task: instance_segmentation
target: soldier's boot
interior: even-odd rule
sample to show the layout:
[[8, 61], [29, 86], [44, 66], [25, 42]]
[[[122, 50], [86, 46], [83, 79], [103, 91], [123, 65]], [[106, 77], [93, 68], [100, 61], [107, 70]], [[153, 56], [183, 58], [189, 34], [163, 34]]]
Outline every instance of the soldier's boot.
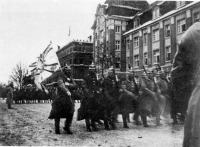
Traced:
[[56, 118], [55, 121], [55, 134], [60, 134], [60, 118]]
[[141, 122], [139, 120], [139, 113], [136, 112], [134, 115], [133, 120], [134, 120], [136, 125], [141, 125]]
[[85, 120], [87, 131], [90, 132], [92, 131], [90, 127], [90, 122], [89, 118], [86, 118]]
[[99, 119], [96, 121], [99, 125], [103, 126], [103, 122]]
[[115, 117], [111, 119], [111, 125], [113, 130], [116, 130], [117, 128], [115, 123], [116, 119]]
[[145, 116], [141, 116], [141, 118], [143, 122], [143, 126], [145, 127], [149, 127], [149, 125], [147, 123], [147, 117]]
[[8, 106], [8, 109], [11, 109], [11, 104], [6, 105]]
[[162, 110], [160, 108], [158, 113], [157, 111], [156, 118], [156, 125], [159, 126], [162, 124], [160, 122], [161, 118], [160, 120], [161, 112]]
[[97, 128], [94, 120], [92, 118], [91, 123], [91, 125], [94, 131], [98, 131], [98, 128]]
[[130, 115], [122, 114], [123, 121], [124, 127], [125, 128], [129, 128], [127, 124], [127, 119], [129, 116]]
[[68, 133], [66, 134], [73, 134], [71, 130], [70, 131], [70, 127], [72, 122], [73, 117], [73, 113], [71, 113], [68, 117], [67, 119], [66, 117], [65, 125], [63, 129]]
[[176, 112], [172, 111], [171, 113], [171, 117], [173, 120], [173, 124], [178, 124], [177, 115], [176, 117]]
[[127, 122], [130, 123], [130, 118], [129, 113], [127, 117]]
[[109, 126], [108, 121], [105, 117], [104, 121], [104, 125], [106, 130], [109, 130]]

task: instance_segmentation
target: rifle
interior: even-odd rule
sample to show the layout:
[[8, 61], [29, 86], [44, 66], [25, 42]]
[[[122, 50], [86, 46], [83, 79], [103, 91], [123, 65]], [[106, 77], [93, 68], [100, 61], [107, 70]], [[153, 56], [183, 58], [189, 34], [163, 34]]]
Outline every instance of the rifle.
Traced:
[[135, 79], [135, 75], [134, 77], [135, 73], [136, 72], [132, 71], [134, 79], [133, 81], [135, 85], [136, 94], [139, 95], [139, 89]]
[[147, 72], [144, 66], [143, 64], [143, 66], [144, 71], [147, 75]]
[[157, 65], [158, 69], [161, 71], [162, 70], [160, 65], [158, 63]]

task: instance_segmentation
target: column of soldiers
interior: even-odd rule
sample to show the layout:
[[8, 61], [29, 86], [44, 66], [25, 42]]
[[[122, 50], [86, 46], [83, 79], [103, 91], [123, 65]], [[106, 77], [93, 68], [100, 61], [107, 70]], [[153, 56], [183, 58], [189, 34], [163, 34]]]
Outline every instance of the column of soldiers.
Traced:
[[37, 91], [34, 87], [33, 85], [29, 85], [27, 86], [23, 86], [23, 88], [19, 89], [18, 88], [14, 89], [14, 95], [13, 99], [15, 104], [23, 104], [40, 103], [51, 103], [53, 99], [52, 93], [52, 89], [47, 89], [49, 90], [49, 94], [46, 94], [42, 91]]
[[[105, 115], [97, 118], [104, 119], [105, 129], [109, 129], [109, 125], [114, 129], [116, 129], [117, 114], [122, 114], [124, 128], [128, 128], [127, 120], [130, 123], [129, 113], [134, 113], [133, 119], [137, 125], [141, 123], [140, 116], [144, 127], [148, 127], [147, 121], [147, 117], [153, 116], [156, 117], [156, 125], [160, 125], [160, 117], [161, 115], [165, 116], [171, 114], [171, 108], [172, 100], [171, 95], [170, 82], [168, 78], [166, 73], [162, 70], [149, 68], [143, 73], [142, 78], [137, 81], [133, 72], [133, 70], [126, 74], [125, 78], [118, 78], [116, 74], [111, 70], [107, 77], [103, 77], [99, 80], [101, 84], [97, 84], [98, 79], [94, 76], [89, 75], [84, 78], [85, 82], [84, 87], [88, 88], [84, 93], [83, 101], [81, 103], [81, 107], [78, 112], [79, 116], [84, 114], [84, 117], [77, 119], [80, 120], [88, 118], [92, 118], [93, 114], [89, 112], [96, 112], [95, 116], [96, 115]], [[105, 109], [104, 113], [98, 113], [101, 108]], [[93, 106], [92, 111], [88, 109]], [[92, 129], [97, 130], [96, 126]], [[102, 102], [98, 104], [98, 100]], [[88, 131], [92, 131], [89, 127]], [[98, 120], [96, 119], [93, 123]], [[88, 129], [88, 125], [86, 122], [87, 127]]]

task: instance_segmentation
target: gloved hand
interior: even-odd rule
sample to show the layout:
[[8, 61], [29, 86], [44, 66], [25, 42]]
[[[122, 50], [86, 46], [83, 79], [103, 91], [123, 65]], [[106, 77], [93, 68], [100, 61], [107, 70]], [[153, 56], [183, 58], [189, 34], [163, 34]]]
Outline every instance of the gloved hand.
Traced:
[[65, 82], [65, 86], [69, 86], [69, 83], [67, 82]]
[[69, 91], [67, 92], [68, 96], [71, 96], [71, 92]]

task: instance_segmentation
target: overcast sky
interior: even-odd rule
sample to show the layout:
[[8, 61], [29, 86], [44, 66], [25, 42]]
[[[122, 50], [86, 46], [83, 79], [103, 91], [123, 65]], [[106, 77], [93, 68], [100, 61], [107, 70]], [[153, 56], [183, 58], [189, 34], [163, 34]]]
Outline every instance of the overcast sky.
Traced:
[[[73, 39], [86, 40], [89, 35], [92, 35], [91, 27], [93, 23], [94, 19], [94, 15], [98, 4], [103, 4], [106, 0], [0, 0], [0, 83], [5, 83], [9, 80], [9, 76], [17, 63], [21, 62], [27, 66], [36, 61], [39, 55], [47, 46], [51, 39], [52, 43], [53, 49], [50, 53], [47, 58], [50, 63], [55, 61], [55, 51], [57, 51], [57, 45], [62, 46], [66, 45], [69, 41]], [[71, 33], [70, 37], [68, 36], [69, 32], [69, 26], [71, 29]]]

